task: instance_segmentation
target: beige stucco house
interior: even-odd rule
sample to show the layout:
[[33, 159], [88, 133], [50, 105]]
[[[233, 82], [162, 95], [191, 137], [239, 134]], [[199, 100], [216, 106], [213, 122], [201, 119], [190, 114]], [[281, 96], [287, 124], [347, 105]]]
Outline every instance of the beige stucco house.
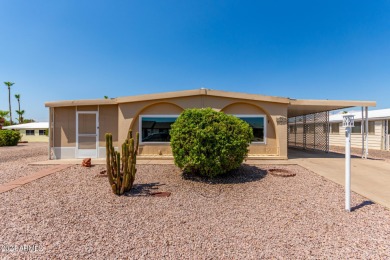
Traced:
[[105, 133], [109, 132], [113, 134], [114, 147], [118, 147], [125, 139], [129, 129], [140, 133], [139, 156], [146, 158], [168, 158], [172, 155], [169, 140], [169, 133], [170, 125], [185, 108], [205, 108], [210, 107], [215, 110], [234, 115], [248, 122], [253, 127], [255, 138], [249, 147], [249, 158], [287, 159], [287, 119], [291, 117], [355, 106], [375, 106], [375, 102], [367, 101], [298, 100], [288, 98], [220, 91], [205, 89], [193, 90], [123, 97], [111, 99], [60, 101], [44, 103], [50, 112], [49, 128], [50, 136], [50, 159], [81, 158], [89, 157], [94, 158], [105, 158]]

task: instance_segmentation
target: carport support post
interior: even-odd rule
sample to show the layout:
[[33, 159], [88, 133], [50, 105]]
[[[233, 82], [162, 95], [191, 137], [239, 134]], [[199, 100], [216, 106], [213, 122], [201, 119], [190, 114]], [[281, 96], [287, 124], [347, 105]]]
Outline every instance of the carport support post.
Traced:
[[354, 125], [354, 116], [352, 115], [348, 115], [343, 117], [343, 125], [345, 128], [346, 139], [345, 148], [345, 210], [349, 212], [351, 211], [351, 201], [350, 197], [351, 191], [351, 129]]

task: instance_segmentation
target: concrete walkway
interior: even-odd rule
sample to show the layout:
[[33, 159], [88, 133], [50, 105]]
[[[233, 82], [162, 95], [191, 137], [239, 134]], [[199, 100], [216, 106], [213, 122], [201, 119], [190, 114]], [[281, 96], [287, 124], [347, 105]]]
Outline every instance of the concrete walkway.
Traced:
[[[390, 163], [381, 160], [369, 159], [362, 159], [358, 157], [353, 157], [351, 160], [351, 189], [355, 192], [369, 199], [390, 209]], [[289, 162], [295, 163], [330, 180], [343, 186], [345, 186], [345, 156], [341, 154], [320, 152], [295, 150], [291, 149], [289, 152]]]
[[38, 179], [57, 172], [65, 169], [71, 166], [72, 165], [57, 165], [57, 166], [46, 169], [41, 170], [32, 174], [22, 177], [8, 183], [2, 184], [0, 186], [0, 193], [1, 193], [14, 189]]

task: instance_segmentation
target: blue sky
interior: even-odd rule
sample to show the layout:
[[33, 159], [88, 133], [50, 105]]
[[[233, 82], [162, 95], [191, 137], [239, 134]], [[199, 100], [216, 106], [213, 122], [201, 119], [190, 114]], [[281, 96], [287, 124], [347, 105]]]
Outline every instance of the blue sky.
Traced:
[[[22, 99], [22, 109], [26, 110], [26, 117], [41, 121], [48, 119], [44, 101], [103, 98], [104, 94], [112, 97], [201, 88], [205, 88], [307, 99], [334, 99], [375, 100], [379, 108], [390, 108], [390, 1], [213, 1], [209, 0], [185, 1], [156, 0], [130, 1], [72, 1], [38, 1], [0, 0], [1, 19], [0, 26], [0, 81], [15, 81], [11, 94], [21, 93]], [[0, 91], [0, 110], [8, 110], [7, 88], [2, 84]], [[13, 111], [18, 104], [13, 97]]]

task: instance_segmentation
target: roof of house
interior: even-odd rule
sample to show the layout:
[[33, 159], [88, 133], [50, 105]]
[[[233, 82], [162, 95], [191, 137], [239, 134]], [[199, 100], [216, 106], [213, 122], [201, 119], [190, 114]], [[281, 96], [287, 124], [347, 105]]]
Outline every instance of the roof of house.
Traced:
[[49, 123], [47, 122], [35, 122], [31, 123], [22, 124], [7, 126], [3, 127], [3, 129], [48, 129], [49, 127]]
[[360, 106], [376, 106], [376, 101], [356, 101], [334, 100], [302, 100], [283, 97], [270, 96], [255, 94], [249, 94], [237, 92], [231, 92], [207, 89], [201, 88], [203, 89], [190, 90], [152, 94], [133, 96], [122, 97], [107, 99], [81, 100], [73, 100], [49, 102], [44, 103], [46, 107], [84, 106], [85, 105], [105, 105], [135, 102], [176, 98], [181, 97], [198, 96], [210, 96], [259, 101], [267, 102], [280, 103], [288, 105], [288, 117], [296, 116], [345, 108]]
[[[378, 110], [369, 110], [368, 113], [368, 119], [371, 120], [390, 119], [390, 109], [380, 109]], [[332, 122], [342, 122], [343, 120], [343, 116], [346, 115], [354, 115], [354, 119], [359, 121], [360, 120], [362, 119], [362, 112], [360, 111], [352, 111], [345, 114], [338, 114], [330, 115], [329, 117], [329, 121]]]

